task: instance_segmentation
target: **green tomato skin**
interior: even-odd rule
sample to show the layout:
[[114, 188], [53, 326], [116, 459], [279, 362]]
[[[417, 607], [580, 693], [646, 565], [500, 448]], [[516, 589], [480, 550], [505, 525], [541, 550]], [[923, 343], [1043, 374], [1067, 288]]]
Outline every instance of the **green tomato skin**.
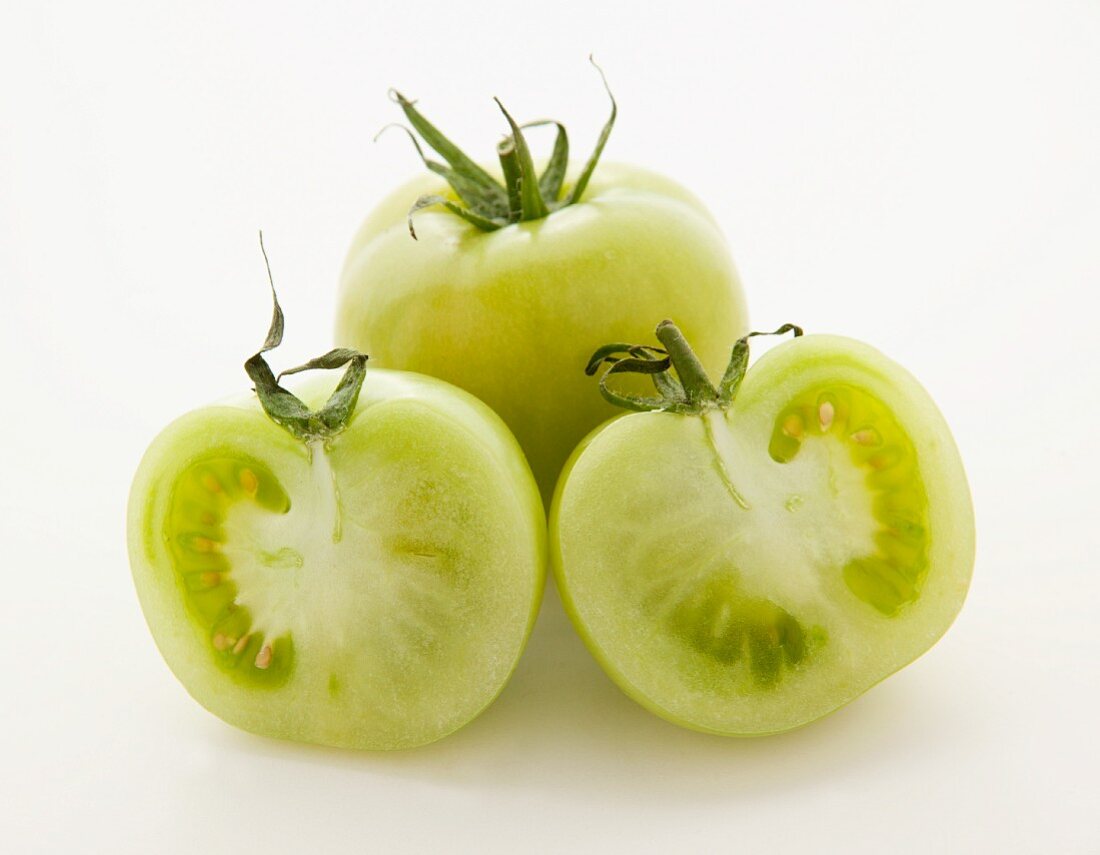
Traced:
[[[837, 336], [811, 335], [774, 347], [751, 368], [729, 412], [712, 411], [708, 428], [700, 416], [655, 412], [621, 414], [593, 430], [570, 455], [556, 486], [548, 521], [551, 567], [566, 610], [578, 634], [612, 680], [638, 704], [678, 726], [722, 736], [764, 736], [804, 726], [840, 708], [923, 654], [946, 632], [963, 605], [971, 578], [975, 549], [974, 517], [966, 475], [949, 429], [929, 395], [909, 373], [866, 344]], [[841, 382], [879, 395], [911, 435], [928, 498], [929, 570], [918, 599], [890, 617], [855, 599], [835, 572], [799, 574], [799, 565], [847, 547], [845, 508], [818, 499], [836, 491], [833, 481], [768, 457], [768, 437], [786, 403], [804, 388]], [[664, 632], [606, 594], [605, 579], [622, 580], [622, 592], [646, 587], [648, 569], [665, 562], [679, 573], [716, 554], [745, 559], [754, 569], [752, 585], [807, 626], [824, 628], [819, 649], [774, 684], [734, 689], [730, 668], [714, 667], [715, 680], [692, 657], [679, 658], [677, 642], [650, 643]], [[724, 482], [735, 484], [749, 510], [736, 507]], [[741, 438], [725, 443], [710, 438], [719, 433]]]
[[[174, 421], [150, 445], [135, 474], [128, 507], [128, 546], [134, 582], [148, 626], [166, 663], [196, 701], [229, 724], [265, 736], [356, 749], [404, 749], [435, 741], [465, 725], [492, 703], [512, 674], [534, 623], [545, 582], [545, 517], [537, 487], [519, 447], [501, 420], [476, 398], [435, 378], [370, 368], [355, 411], [342, 433], [313, 449], [270, 421], [253, 395], [196, 410]], [[239, 516], [226, 545], [264, 555], [281, 557], [285, 539], [301, 560], [277, 562], [267, 578], [281, 584], [286, 599], [264, 607], [286, 619], [293, 632], [293, 662], [284, 681], [264, 686], [249, 661], [227, 672], [211, 645], [211, 628], [189, 607], [185, 579], [172, 550], [180, 533], [172, 527], [173, 498], [187, 472], [213, 458], [255, 462], [254, 469], [272, 472], [290, 498], [286, 513]], [[336, 378], [327, 376], [296, 385], [295, 391], [310, 407], [318, 407], [332, 391]], [[242, 585], [237, 597], [258, 616], [264, 591]], [[421, 569], [439, 553], [442, 571]], [[235, 566], [231, 580], [244, 572]]]
[[671, 317], [681, 327], [709, 371], [720, 373], [728, 360], [729, 344], [748, 329], [743, 292], [724, 239], [710, 215], [691, 194], [666, 178], [635, 167], [608, 164], [599, 166], [583, 200], [543, 218], [484, 233], [444, 210], [426, 209], [415, 216], [418, 241], [409, 236], [405, 215], [419, 194], [445, 192], [434, 178], [419, 179], [395, 192], [368, 217], [354, 239], [344, 267], [337, 310], [336, 342], [368, 352], [378, 364], [438, 376], [473, 393], [496, 411], [516, 434], [547, 501], [564, 460], [585, 434], [614, 413], [582, 372], [591, 354], [606, 342], [646, 340], [655, 318]]

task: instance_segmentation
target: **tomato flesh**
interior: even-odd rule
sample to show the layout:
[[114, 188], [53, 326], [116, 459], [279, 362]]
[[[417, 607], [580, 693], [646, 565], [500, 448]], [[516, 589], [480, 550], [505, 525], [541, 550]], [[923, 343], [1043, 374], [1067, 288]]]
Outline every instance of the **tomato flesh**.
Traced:
[[772, 733], [800, 726], [838, 708], [924, 652], [944, 632], [962, 606], [973, 562], [973, 516], [962, 466], [943, 418], [914, 379], [873, 349], [836, 337], [810, 336], [774, 348], [752, 368], [730, 410], [712, 409], [696, 416], [659, 412], [625, 415], [593, 433], [573, 455], [559, 483], [551, 513], [551, 554], [564, 601], [577, 629], [608, 672], [633, 698], [666, 718], [690, 727], [733, 736]]

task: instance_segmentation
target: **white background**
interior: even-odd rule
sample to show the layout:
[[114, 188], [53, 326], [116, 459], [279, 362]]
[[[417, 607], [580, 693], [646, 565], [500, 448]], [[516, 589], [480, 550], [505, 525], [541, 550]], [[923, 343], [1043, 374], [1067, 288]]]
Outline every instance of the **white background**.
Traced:
[[[1100, 5], [1095, 2], [630, 4], [413, 2], [308, 4], [194, 2], [5, 3], [0, 14], [0, 409], [0, 573], [0, 848], [8, 852], [645, 852], [649, 851], [1100, 852], [1099, 619], [1097, 291], [1100, 287]], [[329, 347], [335, 283], [351, 233], [377, 198], [419, 168], [398, 134], [371, 145], [375, 130], [399, 117], [385, 90], [398, 85], [478, 157], [488, 157], [504, 126], [489, 97], [498, 94], [521, 120], [549, 115], [568, 122], [577, 157], [585, 157], [608, 107], [587, 53], [603, 63], [622, 108], [606, 157], [650, 165], [696, 190], [724, 225], [743, 276], [756, 328], [792, 321], [873, 342], [923, 380], [952, 424], [972, 481], [980, 545], [971, 596], [954, 629], [923, 659], [830, 718], [786, 736], [736, 742], [680, 730], [647, 714], [615, 690], [572, 635], [552, 592], [520, 669], [498, 703], [465, 730], [422, 751], [376, 756], [283, 744], [232, 730], [194, 704], [162, 663], [144, 625], [126, 566], [124, 512], [128, 483], [147, 443], [176, 414], [248, 386], [240, 364], [262, 339], [270, 306], [254, 231], [263, 226], [289, 321], [283, 365]]]

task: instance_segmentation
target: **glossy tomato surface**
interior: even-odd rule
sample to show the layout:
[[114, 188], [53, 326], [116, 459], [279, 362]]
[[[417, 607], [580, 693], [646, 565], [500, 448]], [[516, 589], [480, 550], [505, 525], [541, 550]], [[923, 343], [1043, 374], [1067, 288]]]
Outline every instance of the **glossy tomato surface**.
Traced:
[[[194, 411], [171, 424], [148, 449], [133, 483], [129, 511], [129, 548], [134, 580], [150, 630], [168, 665], [196, 700], [230, 724], [268, 736], [356, 748], [399, 748], [429, 743], [464, 725], [485, 708], [502, 689], [519, 658], [535, 617], [544, 581], [544, 516], [535, 484], [517, 444], [498, 417], [469, 395], [437, 379], [371, 368], [347, 427], [331, 438], [304, 443], [269, 419], [254, 396]], [[298, 393], [312, 406], [328, 397], [334, 380], [307, 382]]]
[[866, 344], [834, 336], [808, 336], [777, 346], [751, 367], [733, 405], [692, 415], [650, 411], [621, 416], [592, 433], [570, 458], [559, 483], [549, 519], [552, 562], [568, 613], [580, 634], [611, 677], [635, 700], [674, 723], [717, 734], [757, 736], [802, 726], [847, 703], [930, 648], [952, 623], [965, 598], [975, 557], [973, 513], [964, 469], [946, 423], [927, 393], [909, 373]]
[[591, 388], [582, 371], [594, 348], [612, 340], [633, 341], [650, 331], [653, 317], [675, 316], [707, 367], [719, 372], [728, 357], [728, 344], [747, 329], [745, 299], [724, 239], [710, 215], [692, 194], [668, 179], [639, 168], [602, 163], [580, 201], [540, 219], [483, 232], [446, 210], [429, 208], [416, 214], [417, 241], [408, 234], [407, 213], [422, 193], [449, 195], [444, 184], [431, 176], [414, 181], [392, 194], [369, 216], [354, 239], [343, 270], [336, 324], [336, 343], [369, 352], [377, 364], [438, 376], [475, 394], [501, 416], [518, 438], [547, 501], [566, 457], [586, 433], [615, 412]]

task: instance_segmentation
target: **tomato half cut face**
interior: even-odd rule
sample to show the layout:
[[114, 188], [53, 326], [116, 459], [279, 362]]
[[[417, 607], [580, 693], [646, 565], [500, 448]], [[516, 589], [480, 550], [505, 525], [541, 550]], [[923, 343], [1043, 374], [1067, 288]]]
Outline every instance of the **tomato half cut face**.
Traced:
[[[131, 496], [129, 531], [131, 563], [139, 598], [158, 647], [177, 677], [200, 703], [231, 724], [265, 735], [345, 747], [387, 749], [421, 745], [444, 736], [473, 719], [500, 692], [519, 659], [537, 610], [544, 576], [544, 517], [534, 481], [514, 440], [497, 417], [471, 396], [432, 378], [372, 369], [345, 426], [334, 436], [304, 443], [271, 420], [254, 396], [194, 411], [171, 424], [153, 443], [137, 472]], [[304, 399], [314, 404], [330, 397], [333, 383], [326, 380], [301, 387]]]
[[780, 732], [812, 721], [846, 703], [926, 651], [950, 625], [963, 603], [972, 570], [974, 545], [973, 516], [965, 475], [949, 430], [932, 401], [912, 376], [868, 346], [836, 336], [809, 336], [778, 346], [753, 365], [733, 402], [692, 413], [644, 412], [619, 417], [591, 435], [573, 455], [558, 485], [551, 516], [551, 555], [564, 600], [577, 629], [613, 679], [641, 704], [678, 724], [721, 734], [750, 735]]

